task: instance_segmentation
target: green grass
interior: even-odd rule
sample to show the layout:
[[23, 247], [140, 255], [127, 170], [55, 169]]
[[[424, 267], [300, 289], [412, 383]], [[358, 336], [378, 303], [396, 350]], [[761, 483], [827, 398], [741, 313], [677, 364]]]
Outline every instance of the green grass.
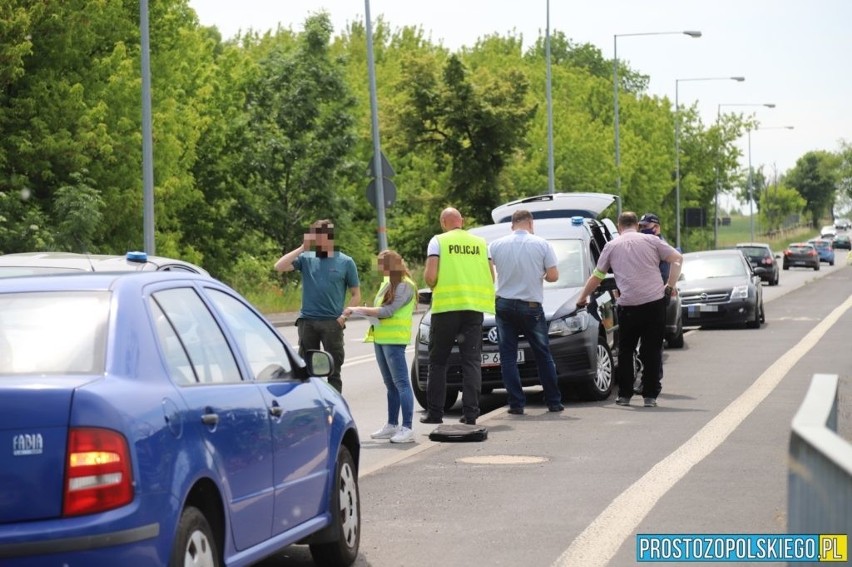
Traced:
[[[816, 235], [816, 230], [807, 226], [799, 226], [783, 229], [773, 236], [769, 236], [763, 233], [756, 220], [754, 241], [769, 244], [774, 251], [779, 252], [785, 249], [790, 243], [810, 238]], [[720, 225], [718, 229], [718, 248], [732, 247], [741, 242], [752, 242], [750, 217], [744, 216], [732, 216], [730, 226]]]

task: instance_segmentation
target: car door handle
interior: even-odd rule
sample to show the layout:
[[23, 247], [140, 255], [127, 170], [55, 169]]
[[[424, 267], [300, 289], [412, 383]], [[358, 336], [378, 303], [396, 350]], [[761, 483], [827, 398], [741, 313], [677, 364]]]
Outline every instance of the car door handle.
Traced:
[[283, 407], [279, 406], [280, 405], [276, 405], [272, 407], [270, 407], [269, 412], [273, 417], [280, 417], [283, 415], [284, 411]]
[[218, 424], [219, 419], [218, 414], [212, 413], [209, 413], [202, 415], [201, 420], [203, 424], [210, 426], [214, 426]]

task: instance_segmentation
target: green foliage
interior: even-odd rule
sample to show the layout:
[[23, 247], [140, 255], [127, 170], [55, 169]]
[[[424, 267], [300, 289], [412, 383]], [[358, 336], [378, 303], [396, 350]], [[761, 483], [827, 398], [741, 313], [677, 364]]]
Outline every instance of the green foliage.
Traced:
[[90, 186], [82, 174], [75, 173], [70, 176], [76, 185], [61, 186], [56, 192], [53, 207], [53, 215], [59, 221], [56, 227], [56, 240], [66, 246], [70, 246], [69, 251], [86, 252], [94, 252], [95, 237], [103, 220], [103, 212], [104, 202], [97, 190]]
[[837, 183], [840, 160], [838, 156], [824, 151], [808, 152], [797, 161], [796, 165], [788, 175], [786, 180], [789, 186], [793, 187], [806, 201], [805, 209], [809, 216], [813, 227], [818, 227], [820, 219], [825, 217], [830, 212], [830, 208], [833, 201]]

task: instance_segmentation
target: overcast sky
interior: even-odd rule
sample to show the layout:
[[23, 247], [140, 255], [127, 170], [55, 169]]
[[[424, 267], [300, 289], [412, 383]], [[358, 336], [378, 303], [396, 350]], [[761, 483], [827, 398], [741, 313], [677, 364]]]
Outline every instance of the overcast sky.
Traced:
[[[618, 57], [650, 77], [649, 93], [674, 99], [677, 79], [680, 105], [697, 104], [706, 124], [714, 121], [720, 104], [776, 104], [774, 109], [759, 107], [722, 107], [722, 112], [753, 112], [766, 129], [751, 133], [751, 156], [754, 167], [763, 166], [771, 180], [773, 163], [781, 174], [806, 152], [814, 150], [838, 151], [840, 139], [852, 142], [852, 0], [603, 0], [570, 2], [554, 0], [550, 2], [550, 30], [559, 30], [576, 43], [590, 43], [598, 47], [605, 58], [613, 58], [613, 35], [698, 29], [704, 35], [696, 40], [680, 34], [617, 38]], [[477, 38], [489, 34], [523, 34], [525, 46], [533, 43], [547, 25], [547, 0], [371, 0], [369, 5], [373, 21], [381, 14], [392, 27], [419, 26], [432, 40], [451, 48], [474, 44]], [[364, 0], [189, 0], [203, 25], [216, 25], [226, 39], [247, 28], [263, 31], [282, 25], [299, 32], [307, 15], [322, 10], [329, 12], [337, 34], [348, 22], [365, 19]], [[686, 81], [682, 79], [726, 77], [746, 76], [744, 83], [730, 80]], [[739, 143], [744, 153], [743, 166], [747, 166], [748, 150], [746, 136]], [[775, 128], [793, 125], [794, 130]]]

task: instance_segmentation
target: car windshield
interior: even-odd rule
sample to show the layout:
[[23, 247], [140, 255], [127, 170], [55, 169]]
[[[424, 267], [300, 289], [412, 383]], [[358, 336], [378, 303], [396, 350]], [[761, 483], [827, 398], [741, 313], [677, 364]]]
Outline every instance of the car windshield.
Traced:
[[718, 256], [714, 257], [692, 258], [684, 258], [684, 263], [682, 273], [684, 279], [689, 281], [712, 278], [743, 277], [747, 275], [743, 262], [732, 256]]
[[16, 375], [102, 374], [104, 370], [106, 335], [110, 301], [110, 292], [44, 292], [10, 293], [0, 295], [0, 376]]
[[586, 279], [586, 275], [583, 270], [583, 241], [578, 239], [564, 239], [560, 240], [549, 240], [553, 247], [557, 258], [557, 267], [559, 274], [558, 280], [554, 282], [544, 282], [544, 288], [547, 289], [577, 287], [584, 285]]
[[830, 248], [830, 243], [826, 241], [814, 241], [814, 246], [818, 249], [823, 249]]

